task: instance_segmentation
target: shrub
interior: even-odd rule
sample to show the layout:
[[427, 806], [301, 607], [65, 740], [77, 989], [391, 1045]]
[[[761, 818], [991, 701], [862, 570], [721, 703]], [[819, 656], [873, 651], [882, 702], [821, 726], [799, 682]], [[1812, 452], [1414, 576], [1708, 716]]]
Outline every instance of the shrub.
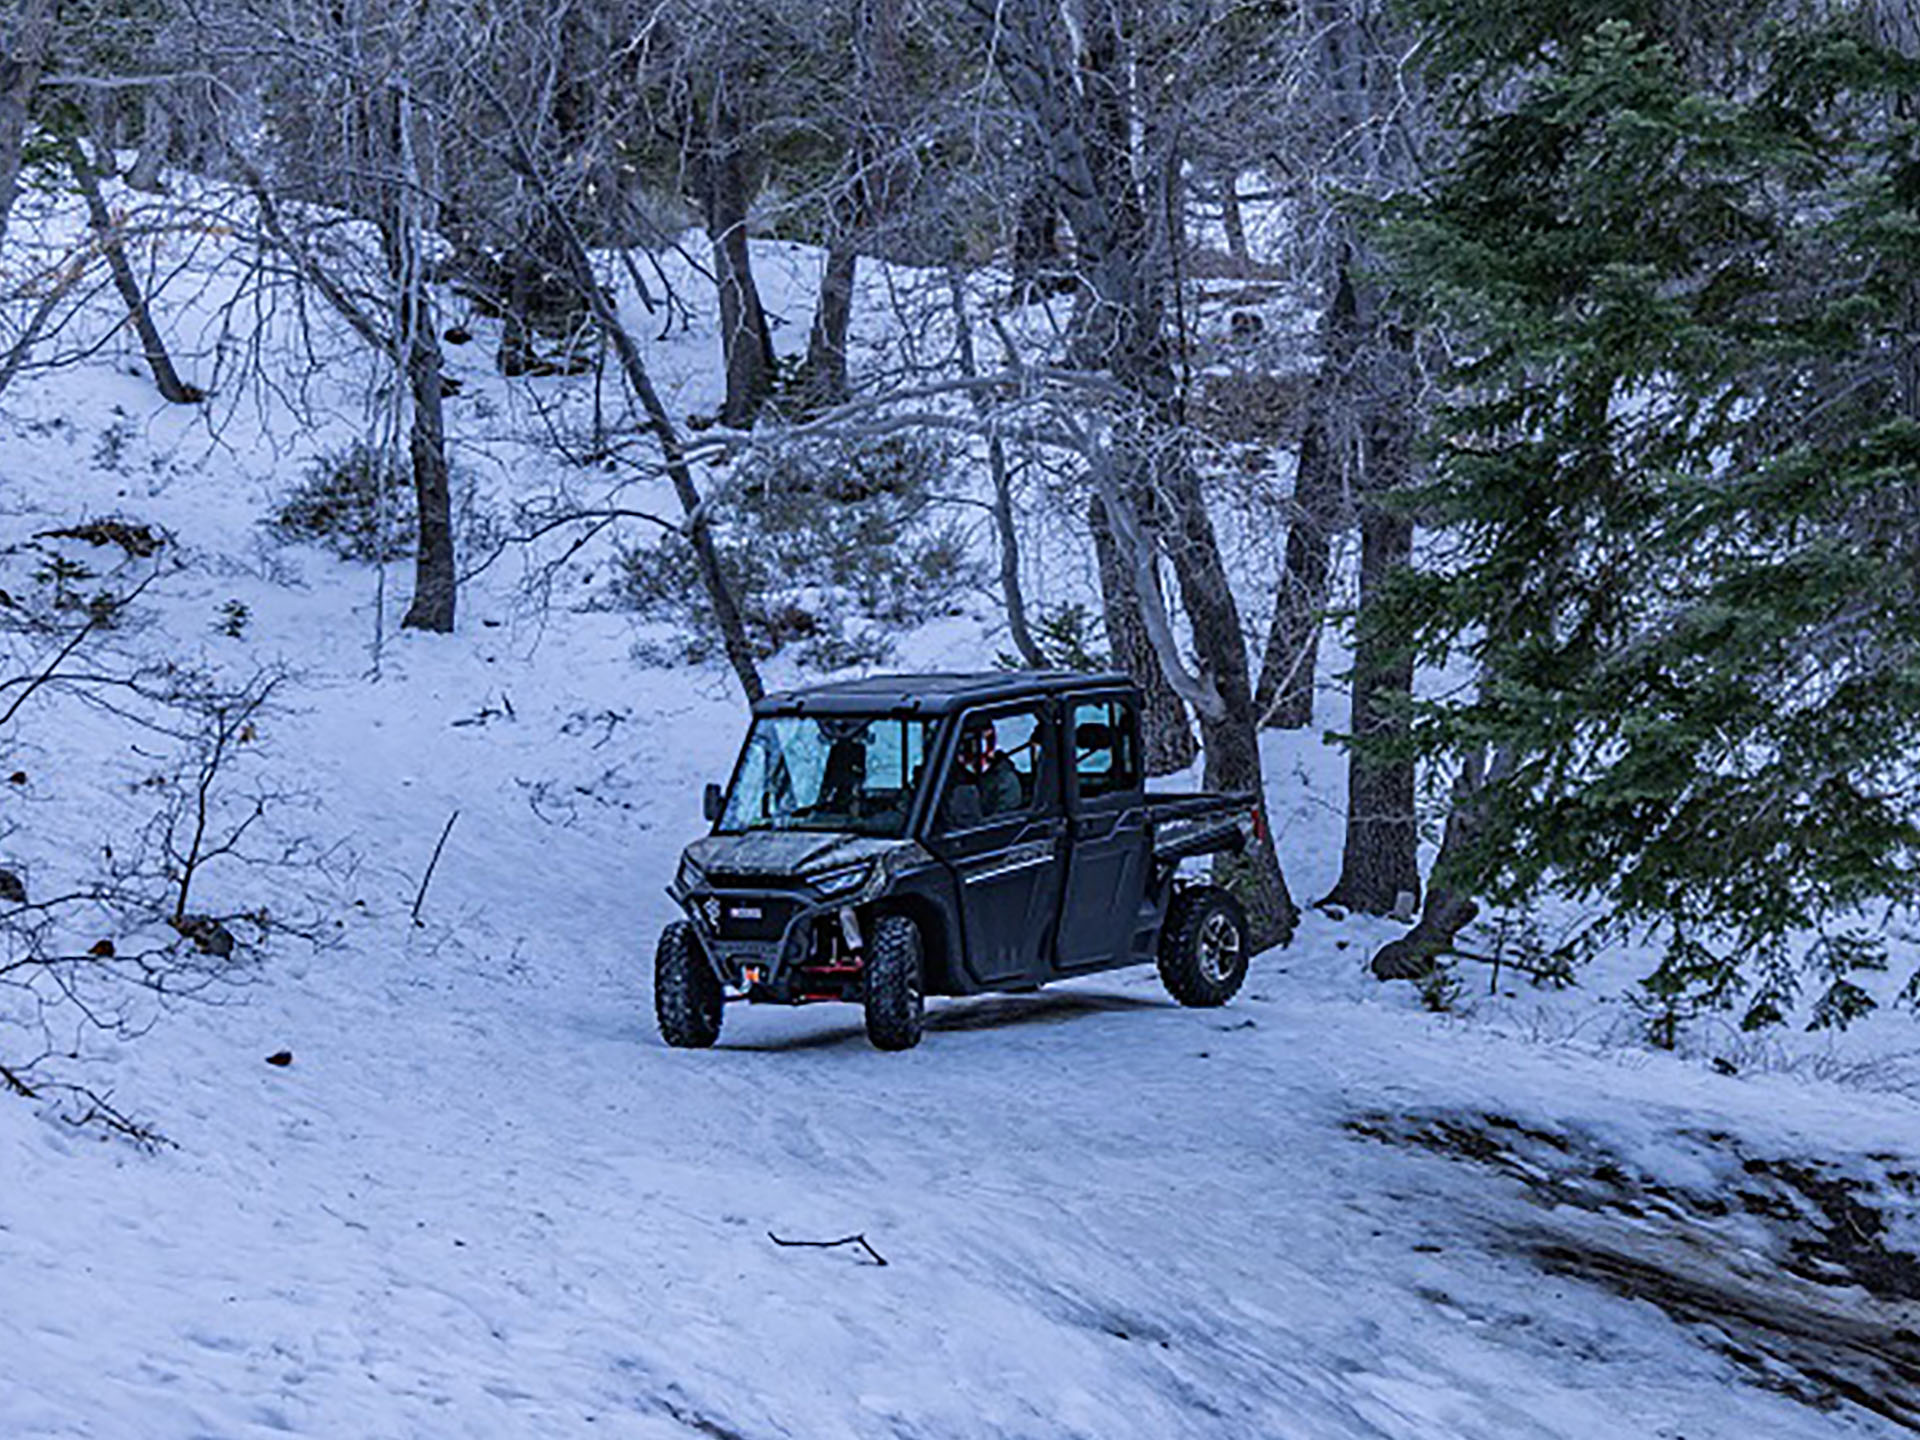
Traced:
[[[757, 651], [763, 658], [791, 648], [803, 663], [825, 670], [881, 660], [891, 651], [891, 634], [954, 608], [958, 594], [976, 581], [956, 525], [937, 515], [937, 501], [952, 460], [946, 448], [926, 440], [892, 438], [876, 442], [823, 442], [756, 453], [742, 461], [711, 501], [716, 547]], [[689, 544], [677, 533], [624, 552], [618, 582], [618, 601], [647, 618], [675, 625], [675, 644], [650, 651], [654, 659], [703, 660], [718, 649], [718, 632]]]
[[282, 541], [316, 543], [345, 559], [365, 561], [393, 560], [412, 553], [417, 531], [410, 471], [389, 453], [357, 441], [345, 450], [321, 455], [308, 465], [300, 482], [287, 494], [269, 523], [270, 530]]
[[[1046, 667], [1083, 672], [1111, 669], [1111, 657], [1102, 649], [1095, 619], [1083, 604], [1071, 603], [1040, 607], [1032, 626], [1032, 637]], [[1017, 671], [1026, 667], [1025, 659], [1010, 652], [1002, 652], [996, 658], [1000, 668]]]
[[[412, 556], [416, 547], [418, 522], [410, 463], [404, 458], [357, 441], [344, 450], [321, 454], [308, 465], [300, 482], [285, 496], [267, 526], [281, 541], [319, 544], [345, 560], [388, 561]], [[497, 533], [493, 516], [480, 505], [471, 482], [456, 469], [451, 477], [453, 521], [457, 544], [462, 551], [482, 550], [494, 542]]]

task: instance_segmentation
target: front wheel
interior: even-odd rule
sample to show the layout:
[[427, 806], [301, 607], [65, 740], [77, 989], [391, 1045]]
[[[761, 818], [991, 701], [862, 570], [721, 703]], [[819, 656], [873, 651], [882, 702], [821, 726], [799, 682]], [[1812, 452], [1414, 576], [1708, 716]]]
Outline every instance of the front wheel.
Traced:
[[883, 915], [874, 922], [867, 954], [863, 989], [866, 1030], [871, 1043], [880, 1050], [901, 1051], [915, 1047], [922, 1037], [924, 1010], [924, 985], [921, 942], [917, 926], [906, 915]]
[[1215, 1007], [1225, 1004], [1239, 990], [1246, 976], [1249, 960], [1248, 926], [1244, 910], [1234, 895], [1217, 886], [1200, 886], [1177, 891], [1170, 905], [1158, 947], [1158, 968], [1165, 988], [1179, 1004], [1194, 1007]]
[[724, 996], [720, 982], [702, 951], [692, 924], [683, 920], [670, 923], [662, 933], [656, 950], [654, 991], [656, 1014], [661, 1035], [669, 1046], [680, 1048], [709, 1048], [717, 1041], [723, 1020]]

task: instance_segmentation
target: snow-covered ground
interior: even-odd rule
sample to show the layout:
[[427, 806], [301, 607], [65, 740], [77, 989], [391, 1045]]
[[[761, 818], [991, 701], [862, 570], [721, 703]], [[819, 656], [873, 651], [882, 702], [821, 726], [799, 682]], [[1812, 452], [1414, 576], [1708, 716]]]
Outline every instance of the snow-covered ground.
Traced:
[[[453, 638], [396, 633], [407, 574], [389, 574], [385, 642], [373, 675], [375, 572], [263, 539], [260, 522], [298, 464], [261, 396], [235, 405], [216, 445], [196, 415], [159, 406], [116, 340], [83, 367], [24, 379], [0, 401], [4, 542], [109, 513], [166, 527], [181, 561], [141, 599], [145, 629], [117, 643], [191, 655], [231, 674], [283, 662], [295, 672], [249, 758], [310, 803], [286, 816], [331, 852], [295, 886], [333, 937], [324, 947], [279, 943], [250, 986], [175, 1010], [138, 1042], [91, 1045], [85, 1072], [175, 1142], [153, 1154], [0, 1100], [0, 1436], [246, 1436], [1171, 1437], [1769, 1437], [1894, 1434], [1916, 1422], [1915, 1296], [1895, 1258], [1877, 1296], [1839, 1227], [1851, 1194], [1912, 1249], [1920, 1109], [1899, 1084], [1904, 1015], [1874, 1021], [1848, 1088], [1817, 1077], [1823, 1049], [1789, 1047], [1738, 1074], [1619, 1043], [1618, 974], [1566, 991], [1468, 997], [1473, 1013], [1443, 1017], [1362, 977], [1385, 926], [1313, 915], [1223, 1012], [1179, 1010], [1148, 973], [1124, 973], [1026, 996], [936, 1003], [926, 1043], [904, 1056], [871, 1051], [853, 1009], [732, 1010], [718, 1050], [668, 1052], [653, 1033], [648, 968], [678, 847], [699, 830], [699, 784], [725, 773], [744, 715], [719, 669], [643, 669], [618, 613], [528, 603], [512, 558], [471, 582]], [[50, 726], [25, 708], [7, 735], [15, 860], [35, 884], [118, 833], [140, 764], [104, 719]], [[1270, 806], [1295, 894], [1324, 894], [1337, 872], [1341, 762], [1316, 736], [1270, 739]], [[455, 358], [467, 391], [450, 409], [459, 451], [482, 477], [543, 463], [529, 404], [489, 373], [482, 343]], [[997, 645], [988, 602], [903, 640], [900, 665], [989, 659]], [[710, 402], [711, 334], [694, 330], [655, 351], [676, 407]], [[786, 348], [805, 332], [807, 257], [767, 247]], [[459, 811], [416, 926], [408, 916], [437, 837]], [[251, 616], [238, 639], [214, 630], [229, 600]], [[860, 1233], [875, 1250], [784, 1248]]]

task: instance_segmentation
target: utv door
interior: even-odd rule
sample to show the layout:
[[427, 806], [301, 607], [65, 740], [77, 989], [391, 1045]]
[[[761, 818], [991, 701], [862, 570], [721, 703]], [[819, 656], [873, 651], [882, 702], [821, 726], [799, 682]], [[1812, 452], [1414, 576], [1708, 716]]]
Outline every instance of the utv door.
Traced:
[[1148, 876], [1151, 843], [1144, 800], [1138, 721], [1132, 703], [1122, 696], [1071, 697], [1065, 706], [1066, 734], [1062, 753], [1066, 763], [1070, 813], [1068, 861], [1055, 958], [1058, 970], [1069, 973], [1128, 961]]
[[1059, 781], [1052, 762], [1051, 724], [1041, 706], [1028, 705], [971, 712], [962, 717], [937, 803], [931, 848], [955, 872], [964, 941], [963, 968], [973, 984], [982, 988], [1044, 980], [1053, 904], [1060, 885], [1060, 852], [1065, 826], [1059, 802]]

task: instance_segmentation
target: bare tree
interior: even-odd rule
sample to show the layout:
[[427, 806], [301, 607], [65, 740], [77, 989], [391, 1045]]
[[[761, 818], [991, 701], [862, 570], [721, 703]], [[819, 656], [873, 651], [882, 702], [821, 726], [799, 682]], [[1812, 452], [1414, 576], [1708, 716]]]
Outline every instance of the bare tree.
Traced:
[[[1415, 776], [1410, 737], [1412, 650], [1383, 613], [1382, 599], [1412, 556], [1413, 516], [1394, 499], [1411, 480], [1419, 398], [1413, 340], [1396, 316], [1364, 237], [1333, 200], [1325, 229], [1338, 248], [1336, 293], [1328, 315], [1327, 374], [1315, 392], [1319, 413], [1312, 419], [1337, 446], [1338, 469], [1350, 475], [1361, 531], [1360, 584], [1350, 718], [1347, 825], [1341, 877], [1326, 902], [1374, 914], [1390, 914], [1419, 896]], [[1318, 0], [1303, 10], [1312, 24], [1313, 85], [1325, 138], [1321, 154], [1327, 183], [1378, 196], [1410, 184], [1419, 166], [1418, 84], [1403, 63], [1406, 48], [1374, 0]], [[1299, 495], [1293, 525], [1301, 537], [1302, 573], [1287, 580], [1309, 590], [1326, 543], [1327, 494]], [[1309, 647], [1297, 634], [1280, 663], [1296, 668]], [[1289, 596], [1283, 592], [1278, 622], [1288, 616]], [[1317, 627], [1318, 612], [1308, 612], [1304, 628]]]
[[[392, 367], [389, 409], [375, 420], [379, 451], [399, 451], [402, 432], [418, 522], [412, 597], [402, 625], [440, 634], [454, 629], [458, 588], [443, 398], [447, 391], [428, 258], [438, 186], [435, 116], [419, 100], [446, 87], [447, 42], [409, 11], [370, 0], [352, 14], [323, 4], [297, 7], [267, 19], [240, 5], [233, 14], [209, 10], [204, 44], [215, 54], [240, 55], [255, 73], [227, 87], [230, 96], [244, 96], [242, 80], [318, 97], [317, 105], [280, 111], [266, 154], [255, 155], [244, 103], [225, 115], [225, 156], [258, 205], [261, 235], [287, 256], [298, 279], [312, 287], [359, 338]], [[320, 244], [289, 218], [289, 203], [302, 207], [335, 206], [371, 226], [377, 244]]]
[[[989, 419], [986, 442], [993, 493], [992, 509], [999, 554], [998, 576], [1012, 641], [1023, 663], [1034, 669], [1046, 668], [1047, 660], [1033, 636], [1029, 622], [1020, 566], [1020, 546], [1011, 476], [1004, 439]], [[949, 270], [948, 280], [956, 339], [957, 360], [961, 377], [970, 381], [980, 377], [963, 279], [957, 268]], [[976, 389], [973, 393], [975, 412], [987, 417], [990, 407], [987, 395]], [[842, 352], [842, 378], [844, 382], [844, 356]]]
[[402, 626], [446, 634], [454, 630], [457, 585], [443, 401], [444, 387], [438, 325], [427, 278], [426, 235], [419, 213], [420, 197], [426, 192], [416, 153], [416, 122], [410, 93], [403, 83], [391, 95], [396, 174], [379, 211], [378, 222], [394, 297], [392, 332], [410, 403], [409, 456], [418, 520], [413, 596]]
[[[1169, 680], [1147, 627], [1136, 586], [1142, 583], [1125, 562], [1102, 496], [1096, 493], [1089, 500], [1087, 526], [1093, 541], [1101, 591], [1104, 622], [1115, 665], [1129, 674], [1141, 688], [1143, 699], [1142, 727], [1147, 774], [1159, 776], [1180, 772], [1192, 764], [1197, 752], [1187, 708]], [[1160, 585], [1157, 564], [1150, 582], [1158, 596]]]
[[164, 187], [160, 172], [170, 162], [175, 130], [173, 112], [162, 83], [156, 83], [146, 88], [142, 95], [142, 121], [139, 147], [135, 162], [124, 177], [129, 187], [151, 193], [163, 193]]
[[[1370, 495], [1361, 505], [1361, 605], [1357, 616], [1346, 823], [1341, 875], [1325, 902], [1372, 914], [1407, 913], [1420, 897], [1415, 806], [1415, 774], [1410, 715], [1414, 662], [1412, 647], [1384, 617], [1381, 602], [1395, 571], [1409, 567], [1412, 557], [1412, 520], [1383, 496]], [[1368, 471], [1388, 487], [1403, 481], [1410, 467], [1411, 421], [1375, 414], [1362, 440]]]
[[773, 387], [776, 363], [771, 334], [755, 281], [748, 241], [751, 180], [755, 168], [741, 116], [735, 80], [725, 69], [713, 76], [699, 104], [700, 133], [694, 159], [694, 173], [712, 251], [726, 379], [726, 395], [721, 414], [723, 424], [748, 429]]
[[0, 23], [0, 243], [6, 239], [7, 222], [17, 193], [29, 123], [31, 103], [52, 45], [57, 4], [55, 0], [16, 0]]
[[114, 282], [141, 343], [143, 354], [162, 397], [173, 404], [197, 404], [205, 398], [203, 392], [180, 378], [129, 259], [120, 230], [106, 204], [97, 171], [79, 139], [70, 137], [65, 144], [70, 170], [84, 198], [98, 249], [105, 256]]
[[[1150, 149], [1135, 148], [1136, 45], [1155, 40], [1104, 0], [1082, 0], [1072, 30], [1040, 0], [1011, 0], [996, 6], [973, 0], [968, 8], [1023, 123], [1025, 140], [1047, 161], [1047, 179], [1075, 238], [1078, 286], [1072, 352], [1077, 363], [1113, 377], [1118, 403], [1109, 423], [1111, 463], [1096, 468], [1095, 481], [1136, 596], [1168, 680], [1200, 716], [1209, 785], [1261, 793], [1262, 776], [1251, 677], [1239, 612], [1184, 425], [1184, 393], [1176, 361], [1177, 289], [1170, 294], [1176, 257], [1185, 241], [1176, 201], [1182, 159], [1178, 125], [1147, 125]], [[1297, 914], [1270, 841], [1264, 838], [1228, 867], [1264, 944], [1290, 938]], [[1166, 626], [1148, 545], [1163, 549], [1172, 566], [1201, 669], [1188, 672]]]
[[1257, 694], [1263, 724], [1299, 730], [1313, 723], [1319, 645], [1329, 605], [1334, 537], [1351, 523], [1351, 426], [1343, 422], [1342, 378], [1352, 371], [1356, 341], [1355, 296], [1347, 252], [1337, 257], [1320, 325], [1321, 365], [1300, 427], [1284, 561]]
[[1323, 416], [1315, 411], [1302, 425], [1297, 449], [1294, 490], [1277, 601], [1255, 697], [1263, 725], [1284, 729], [1303, 729], [1312, 723], [1320, 639], [1330, 596], [1333, 542], [1344, 508], [1344, 485], [1336, 470], [1338, 457]]
[[657, 391], [638, 344], [597, 275], [585, 243], [552, 182], [548, 169], [529, 145], [510, 108], [497, 90], [482, 80], [482, 95], [500, 124], [505, 160], [534, 194], [550, 220], [572, 284], [588, 306], [596, 324], [617, 358], [623, 376], [641, 406], [644, 426], [655, 441], [682, 510], [686, 532], [721, 633], [724, 650], [749, 702], [758, 700], [764, 692], [753, 651], [738, 604], [713, 541], [709, 514], [693, 478], [686, 442]]
[[899, 0], [859, 0], [853, 8], [852, 93], [841, 108], [847, 111], [846, 175], [828, 207], [829, 227], [821, 283], [800, 382], [800, 398], [810, 406], [838, 403], [849, 395], [847, 346], [860, 253], [875, 240], [874, 233], [905, 200], [913, 166], [904, 113], [912, 101], [904, 56], [903, 7]]

